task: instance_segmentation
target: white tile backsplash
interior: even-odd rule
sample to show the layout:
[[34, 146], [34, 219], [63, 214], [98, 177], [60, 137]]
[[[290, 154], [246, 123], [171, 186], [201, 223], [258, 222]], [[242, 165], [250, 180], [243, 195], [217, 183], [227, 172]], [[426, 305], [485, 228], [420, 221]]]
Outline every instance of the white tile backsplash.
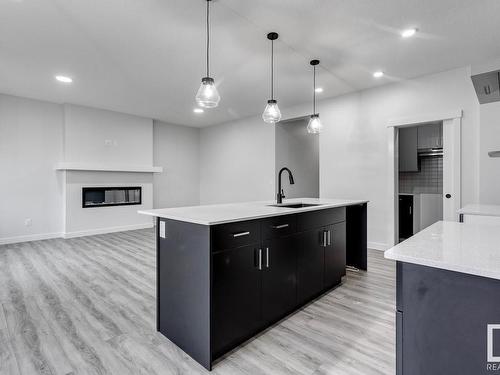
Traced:
[[427, 193], [442, 194], [443, 190], [443, 161], [442, 157], [433, 157], [429, 158], [420, 158], [420, 172], [399, 172], [399, 191], [402, 193]]

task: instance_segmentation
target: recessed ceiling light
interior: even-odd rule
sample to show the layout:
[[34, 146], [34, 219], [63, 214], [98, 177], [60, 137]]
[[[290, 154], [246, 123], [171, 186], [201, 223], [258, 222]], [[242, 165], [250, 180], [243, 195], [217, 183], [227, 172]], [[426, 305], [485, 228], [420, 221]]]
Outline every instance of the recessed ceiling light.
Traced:
[[203, 113], [204, 111], [203, 109], [199, 108], [194, 108], [193, 111], [195, 113]]
[[409, 28], [411, 29], [407, 29], [401, 32], [401, 36], [404, 38], [408, 38], [414, 36], [417, 31], [417, 29], [415, 28]]
[[384, 73], [381, 71], [377, 71], [373, 73], [373, 77], [378, 78], [380, 78], [384, 76]]
[[66, 76], [58, 75], [54, 77], [56, 78], [55, 79], [60, 82], [67, 83], [71, 83], [73, 82], [72, 78]]
[[315, 89], [315, 92], [318, 93], [322, 93], [323, 92], [323, 88], [319, 87]]

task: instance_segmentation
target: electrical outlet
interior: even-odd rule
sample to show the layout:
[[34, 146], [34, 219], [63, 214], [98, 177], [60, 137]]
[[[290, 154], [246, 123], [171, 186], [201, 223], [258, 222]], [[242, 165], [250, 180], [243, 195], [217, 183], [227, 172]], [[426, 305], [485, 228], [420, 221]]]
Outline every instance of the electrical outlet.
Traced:
[[30, 218], [26, 218], [24, 223], [26, 227], [28, 227], [32, 226], [32, 219]]
[[113, 140], [107, 139], [105, 140], [104, 141], [104, 145], [107, 146], [112, 146], [113, 144]]

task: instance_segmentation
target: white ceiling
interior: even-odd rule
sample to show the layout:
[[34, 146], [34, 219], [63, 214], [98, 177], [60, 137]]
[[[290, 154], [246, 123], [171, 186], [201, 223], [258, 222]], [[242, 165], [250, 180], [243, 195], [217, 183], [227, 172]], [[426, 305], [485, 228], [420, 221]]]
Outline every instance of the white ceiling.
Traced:
[[[250, 1], [216, 0], [212, 2], [212, 75], [217, 82], [222, 99], [219, 107], [198, 115], [193, 113], [195, 95], [204, 72], [205, 14], [205, 0], [0, 0], [0, 92], [62, 103], [66, 102], [119, 111], [192, 126], [204, 126], [261, 113], [269, 96], [269, 43], [266, 38], [267, 31], [278, 31], [281, 37], [276, 44], [276, 95], [281, 108], [311, 101], [312, 78], [309, 58], [321, 58], [318, 85], [324, 88], [323, 98], [466, 65], [500, 55], [500, 35], [497, 31], [500, 0], [257, 0]], [[398, 33], [406, 27], [417, 27], [420, 31], [414, 38], [402, 39]], [[64, 85], [53, 80], [56, 73], [74, 77], [73, 85]], [[377, 81], [372, 76], [374, 70], [383, 70], [387, 76]]]

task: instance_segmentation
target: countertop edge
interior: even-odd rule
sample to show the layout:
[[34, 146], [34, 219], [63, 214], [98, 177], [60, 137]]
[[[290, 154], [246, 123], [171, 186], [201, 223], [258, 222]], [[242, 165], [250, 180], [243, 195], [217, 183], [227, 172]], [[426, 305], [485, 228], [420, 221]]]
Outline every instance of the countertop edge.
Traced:
[[418, 265], [449, 271], [476, 276], [484, 277], [493, 279], [500, 280], [500, 273], [490, 272], [485, 270], [469, 269], [465, 267], [459, 265], [447, 263], [434, 262], [405, 256], [401, 256], [395, 255], [388, 250], [384, 254], [384, 258], [396, 261]]
[[[484, 204], [470, 204], [461, 208], [456, 211], [458, 214], [469, 215], [487, 216], [500, 217], [500, 205]], [[492, 210], [496, 210], [496, 212], [492, 212]]]
[[217, 225], [250, 220], [261, 219], [271, 217], [300, 213], [316, 211], [332, 208], [337, 208], [365, 204], [369, 202], [368, 200], [361, 200], [357, 201], [348, 201], [341, 204], [331, 203], [332, 204], [327, 203], [317, 206], [298, 208], [284, 208], [288, 211], [280, 212], [276, 212], [265, 214], [250, 216], [245, 216], [240, 218], [224, 220], [208, 221], [193, 219], [189, 219], [184, 217], [180, 217], [173, 214], [163, 214], [151, 212], [155, 210], [142, 210], [136, 211], [140, 214], [167, 219], [203, 225]]

